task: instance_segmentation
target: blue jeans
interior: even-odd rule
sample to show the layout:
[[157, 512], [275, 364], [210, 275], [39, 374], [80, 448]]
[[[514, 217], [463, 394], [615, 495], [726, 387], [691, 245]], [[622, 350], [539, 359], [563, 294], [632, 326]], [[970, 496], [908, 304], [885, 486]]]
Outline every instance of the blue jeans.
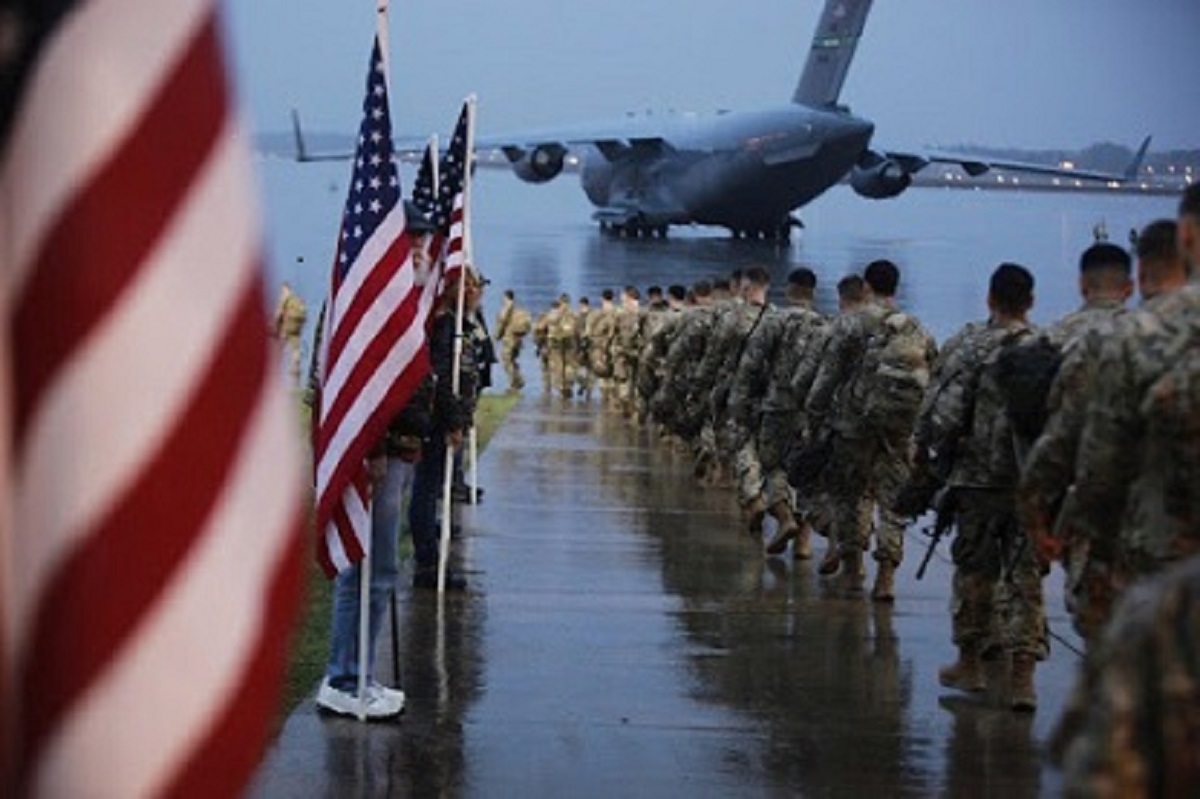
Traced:
[[[373, 655], [378, 634], [398, 576], [398, 543], [401, 509], [405, 495], [411, 492], [415, 465], [389, 457], [384, 474], [373, 483], [372, 504], [371, 570], [369, 593], [369, 679], [373, 671]], [[340, 573], [335, 580], [330, 660], [325, 675], [333, 687], [353, 694], [357, 692], [360, 595], [360, 563]]]
[[439, 502], [443, 486], [447, 443], [444, 434], [436, 433], [425, 443], [421, 460], [417, 465], [412, 491], [409, 519], [414, 548], [414, 560], [418, 570], [436, 568], [440, 545], [440, 530], [437, 519]]

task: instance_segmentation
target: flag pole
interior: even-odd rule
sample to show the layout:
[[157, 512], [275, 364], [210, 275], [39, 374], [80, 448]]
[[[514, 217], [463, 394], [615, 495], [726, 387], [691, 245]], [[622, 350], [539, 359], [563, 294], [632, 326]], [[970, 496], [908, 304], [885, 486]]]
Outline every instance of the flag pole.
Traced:
[[[460, 270], [457, 293], [454, 343], [452, 367], [452, 391], [457, 400], [461, 391], [461, 369], [463, 338], [466, 272], [471, 262], [471, 241], [469, 219], [469, 212], [471, 177], [471, 166], [473, 162], [474, 118], [475, 96], [471, 95], [466, 98], [467, 127], [465, 147], [465, 162], [463, 166], [462, 243], [463, 262]], [[444, 594], [451, 529], [452, 491], [454, 450], [447, 445], [443, 483], [443, 510], [437, 581], [437, 592]]]
[[[359, 565], [358, 686], [358, 709], [357, 716], [360, 721], [365, 721], [367, 717], [369, 652], [370, 581], [372, 568], [372, 541], [374, 533], [373, 508], [375, 500], [374, 493], [374, 478], [372, 474], [368, 508], [368, 515], [371, 519], [371, 535], [367, 536], [364, 542], [364, 556]], [[378, 0], [377, 11], [377, 34], [384, 71], [384, 80], [390, 91], [390, 75], [388, 67], [388, 0]]]
[[[471, 110], [468, 117], [466, 150], [467, 161], [464, 167], [464, 189], [463, 219], [464, 276], [466, 265], [473, 265], [473, 239], [469, 220], [474, 152], [475, 124], [477, 97], [472, 93], [465, 99]], [[471, 468], [472, 481], [470, 491], [470, 504], [477, 505], [478, 465], [477, 431], [472, 417], [469, 429], [469, 457]]]

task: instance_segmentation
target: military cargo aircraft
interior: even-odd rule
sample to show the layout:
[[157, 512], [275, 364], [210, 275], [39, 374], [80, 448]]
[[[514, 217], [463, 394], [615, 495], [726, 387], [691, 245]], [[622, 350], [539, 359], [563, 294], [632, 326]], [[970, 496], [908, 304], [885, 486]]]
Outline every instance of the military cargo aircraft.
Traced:
[[606, 129], [563, 131], [512, 137], [483, 137], [476, 143], [478, 148], [499, 147], [520, 179], [537, 184], [551, 180], [562, 171], [568, 151], [576, 151], [581, 160], [581, 182], [603, 230], [628, 235], [665, 235], [669, 226], [691, 224], [721, 226], [740, 236], [786, 239], [797, 222], [791, 214], [845, 178], [859, 195], [875, 199], [894, 197], [910, 186], [913, 175], [933, 162], [956, 163], [972, 177], [997, 168], [1106, 181], [1123, 181], [1134, 177], [1149, 140], [1124, 175], [1098, 174], [1031, 164], [945, 155], [882, 151], [871, 148], [874, 125], [839, 104], [839, 96], [871, 7], [871, 0], [827, 0], [802, 73], [790, 104], [761, 110], [723, 113], [713, 116], [657, 116], [625, 120]]
[[[663, 236], [674, 225], [721, 226], [740, 237], [786, 240], [799, 222], [792, 213], [846, 178], [856, 194], [873, 199], [896, 197], [910, 186], [914, 175], [932, 163], [956, 164], [973, 178], [995, 168], [1098, 181], [1123, 182], [1135, 177], [1150, 140], [1148, 136], [1125, 173], [1118, 175], [952, 154], [898, 152], [873, 148], [874, 125], [839, 103], [839, 96], [872, 4], [871, 0], [827, 0], [791, 103], [758, 110], [719, 113], [711, 116], [661, 115], [625, 119], [611, 125], [476, 138], [476, 150], [502, 150], [517, 177], [531, 183], [544, 183], [559, 176], [571, 155], [579, 159], [582, 188], [597, 210], [593, 215], [604, 232], [628, 236]], [[297, 124], [297, 145], [304, 151]]]

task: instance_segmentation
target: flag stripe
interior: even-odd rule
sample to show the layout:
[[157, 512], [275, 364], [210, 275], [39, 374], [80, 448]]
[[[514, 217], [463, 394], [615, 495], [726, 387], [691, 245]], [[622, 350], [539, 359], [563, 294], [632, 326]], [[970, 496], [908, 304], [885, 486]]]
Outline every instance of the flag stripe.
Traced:
[[[266, 349], [236, 346], [237, 341], [250, 340], [264, 328], [253, 328], [263, 318], [253, 312], [262, 305], [262, 296], [255, 290], [246, 293], [242, 305], [188, 407], [177, 419], [175, 429], [149, 461], [141, 479], [96, 526], [47, 582], [29, 647], [23, 652], [17, 673], [26, 697], [30, 721], [25, 730], [29, 758], [36, 759], [50, 731], [128, 639], [193, 546], [199, 546], [205, 520], [220, 497], [226, 474], [259, 394], [266, 369]], [[104, 603], [79, 603], [79, 597], [104, 597]], [[137, 564], [137, 579], [127, 579], [130, 564]]]
[[[359, 393], [378, 363], [371, 356], [380, 357], [388, 351], [405, 331], [415, 313], [415, 292], [410, 269], [393, 276], [386, 291], [371, 306], [369, 312], [357, 314], [364, 322], [349, 336], [353, 343], [350, 353], [336, 364], [329, 374], [325, 397], [326, 408], [322, 421], [324, 435], [319, 437], [316, 456], [320, 461], [325, 459], [331, 445], [338, 441], [347, 414], [353, 406], [363, 400]], [[323, 479], [324, 472], [318, 472]]]
[[[14, 404], [14, 429], [26, 429], [31, 408], [36, 405], [49, 379], [114, 304], [136, 274], [167, 220], [186, 196], [190, 179], [202, 166], [224, 121], [225, 96], [207, 87], [220, 85], [215, 21], [210, 19], [135, 131], [84, 192], [79, 193], [45, 243], [22, 298], [15, 304], [13, 331], [20, 341], [40, 337], [38, 349], [18, 350], [14, 355], [17, 389]], [[58, 325], [47, 327], [41, 322], [49, 312], [58, 316]], [[171, 148], [151, 146], [164, 140], [172, 141]], [[88, 270], [78, 269], [79, 263], [88, 263]], [[24, 442], [17, 440], [18, 456]]]
[[[246, 671], [254, 661], [284, 646], [293, 593], [271, 596], [284, 585], [295, 585], [298, 549], [294, 546], [300, 483], [286, 478], [266, 486], [260, 478], [265, 470], [278, 469], [280, 453], [294, 451], [293, 431], [274, 423], [289, 411], [277, 383], [271, 379], [256, 387], [253, 411], [220, 500], [206, 519], [204, 528], [154, 607], [139, 623], [137, 632], [65, 718], [50, 742], [37, 781], [47, 796], [89, 795], [86, 783], [60, 781], [80, 772], [111, 773], [108, 784], [112, 796], [154, 795], [189, 761], [202, 756], [198, 746], [217, 732], [213, 726], [236, 709], [242, 724], [268, 724], [278, 707], [271, 706], [264, 715], [236, 705], [243, 681], [262, 679]], [[242, 747], [249, 750], [233, 760], [209, 761], [208, 771], [219, 771], [258, 755], [254, 747]], [[275, 682], [262, 685], [250, 708], [272, 703], [277, 695]], [[250, 771], [229, 769], [230, 774], [212, 777], [228, 780]], [[119, 719], [120, 736], [111, 735], [112, 719]], [[253, 323], [266, 320], [255, 307]], [[284, 618], [285, 626], [275, 626], [271, 618]], [[212, 686], [208, 691], [193, 690], [193, 686]], [[247, 610], [263, 608], [265, 615]]]
[[19, 796], [236, 794], [245, 784], [265, 741], [299, 578], [296, 560], [302, 494], [294, 422], [268, 347], [257, 221], [246, 176], [250, 167], [229, 108], [214, 0], [91, 0], [66, 14], [35, 57], [0, 168], [0, 278], [12, 293], [2, 330], [12, 351], [15, 400], [11, 598], [2, 629], [10, 680], [0, 701], [14, 748]]
[[[340, 454], [330, 471], [324, 467], [333, 459], [324, 456], [319, 463], [319, 485], [332, 484], [349, 477], [357, 461], [361, 460], [383, 433], [393, 417], [402, 410], [409, 396], [395, 395], [396, 386], [406, 387], [418, 383], [428, 363], [423, 347], [425, 339], [423, 332], [415, 322], [419, 308], [419, 293], [412, 291], [381, 331], [381, 335], [370, 342], [341, 395], [331, 410], [329, 421], [330, 437], [323, 442], [320, 452]], [[414, 367], [422, 371], [413, 382], [398, 382], [406, 371]], [[371, 417], [356, 425], [353, 421], [365, 411], [373, 407], [378, 409]], [[380, 365], [372, 370], [366, 365], [375, 359]], [[318, 505], [318, 515], [328, 508]]]
[[[233, 309], [249, 285], [258, 285], [246, 267], [257, 245], [255, 215], [248, 200], [247, 160], [231, 129], [227, 129], [210, 165], [172, 226], [163, 236], [137, 283], [123, 294], [121, 304], [72, 356], [71, 368], [59, 372], [33, 416], [18, 476], [17, 513], [42, 534], [28, 543], [20, 585], [40, 587], [46, 575], [86, 532], [91, 519], [108, 512], [110, 503], [142, 472], [146, 456], [168, 433], [196, 385], [196, 365], [208, 362]], [[16, 598], [17, 636], [21, 641], [29, 610], [38, 598], [24, 587]], [[137, 353], [136, 383], [113, 380], [131, 369], [131, 353]], [[150, 346], [146, 332], [161, 329], [162, 346]], [[73, 457], [65, 464], [60, 453], [72, 450]], [[94, 446], [78, 447], [80, 441], [94, 442]]]
[[46, 42], [38, 65], [22, 95], [22, 104], [0, 172], [0, 185], [12, 188], [21, 201], [10, 206], [8, 280], [16, 295], [34, 267], [33, 254], [72, 197], [138, 121], [182, 48], [211, 17], [210, 0], [174, 0], [168, 4], [139, 0], [92, 0], [77, 3]]

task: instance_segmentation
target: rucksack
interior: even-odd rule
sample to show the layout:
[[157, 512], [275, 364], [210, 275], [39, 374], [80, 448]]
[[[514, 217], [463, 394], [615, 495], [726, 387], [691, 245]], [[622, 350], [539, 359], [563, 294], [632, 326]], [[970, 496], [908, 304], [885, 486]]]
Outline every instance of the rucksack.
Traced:
[[910, 434], [914, 427], [930, 377], [928, 358], [928, 336], [914, 317], [895, 310], [886, 315], [868, 337], [862, 359], [858, 390], [860, 418], [867, 428], [879, 433]]
[[1064, 359], [1063, 350], [1043, 334], [1006, 343], [996, 358], [994, 375], [1004, 400], [1005, 408], [1012, 429], [1022, 440], [1031, 443], [1039, 437], [1048, 419], [1047, 403], [1051, 388]]
[[521, 338], [527, 335], [532, 329], [532, 321], [530, 313], [523, 309], [514, 309], [506, 332], [517, 338]]

